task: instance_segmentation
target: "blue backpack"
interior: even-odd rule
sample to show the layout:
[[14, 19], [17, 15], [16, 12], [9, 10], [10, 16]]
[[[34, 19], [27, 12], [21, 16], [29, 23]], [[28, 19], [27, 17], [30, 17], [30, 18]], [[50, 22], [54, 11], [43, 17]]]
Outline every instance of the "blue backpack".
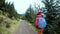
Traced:
[[46, 26], [46, 22], [44, 18], [42, 17], [38, 19], [38, 28], [45, 28]]

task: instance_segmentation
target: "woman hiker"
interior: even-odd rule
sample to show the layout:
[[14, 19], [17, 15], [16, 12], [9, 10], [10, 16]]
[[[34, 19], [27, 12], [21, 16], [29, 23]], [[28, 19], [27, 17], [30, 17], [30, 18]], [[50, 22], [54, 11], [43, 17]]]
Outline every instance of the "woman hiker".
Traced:
[[37, 29], [38, 34], [42, 34], [43, 33], [43, 29], [46, 27], [46, 22], [44, 18], [42, 16], [42, 12], [38, 11], [36, 15], [35, 24], [35, 25], [38, 30]]

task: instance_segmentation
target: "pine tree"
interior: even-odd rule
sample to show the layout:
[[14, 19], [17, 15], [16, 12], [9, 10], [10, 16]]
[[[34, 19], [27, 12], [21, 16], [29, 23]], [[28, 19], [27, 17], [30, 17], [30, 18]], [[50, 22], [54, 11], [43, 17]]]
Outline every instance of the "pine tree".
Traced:
[[47, 26], [45, 33], [46, 34], [58, 34], [58, 32], [60, 29], [58, 30], [57, 31], [58, 27], [58, 20], [59, 22], [57, 15], [58, 10], [59, 12], [58, 8], [59, 10], [59, 3], [58, 2], [60, 1], [52, 0], [46, 0], [42, 2], [45, 4], [45, 7], [47, 10], [46, 16]]
[[25, 17], [29, 22], [33, 24], [35, 19], [35, 14], [33, 9], [31, 5], [30, 5], [26, 12]]

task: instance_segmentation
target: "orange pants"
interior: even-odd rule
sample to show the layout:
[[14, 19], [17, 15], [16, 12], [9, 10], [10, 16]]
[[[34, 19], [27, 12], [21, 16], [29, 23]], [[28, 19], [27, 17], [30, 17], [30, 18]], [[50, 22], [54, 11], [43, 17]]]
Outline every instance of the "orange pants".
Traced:
[[38, 34], [42, 34], [43, 29], [38, 29]]

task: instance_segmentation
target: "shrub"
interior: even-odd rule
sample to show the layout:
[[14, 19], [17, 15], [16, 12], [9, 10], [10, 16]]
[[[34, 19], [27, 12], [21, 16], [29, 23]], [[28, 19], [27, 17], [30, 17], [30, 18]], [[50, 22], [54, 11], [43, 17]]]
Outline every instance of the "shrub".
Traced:
[[7, 22], [6, 27], [6, 28], [10, 28], [11, 27], [9, 22], [8, 24]]
[[3, 18], [1, 16], [0, 21], [1, 24], [3, 22]]

